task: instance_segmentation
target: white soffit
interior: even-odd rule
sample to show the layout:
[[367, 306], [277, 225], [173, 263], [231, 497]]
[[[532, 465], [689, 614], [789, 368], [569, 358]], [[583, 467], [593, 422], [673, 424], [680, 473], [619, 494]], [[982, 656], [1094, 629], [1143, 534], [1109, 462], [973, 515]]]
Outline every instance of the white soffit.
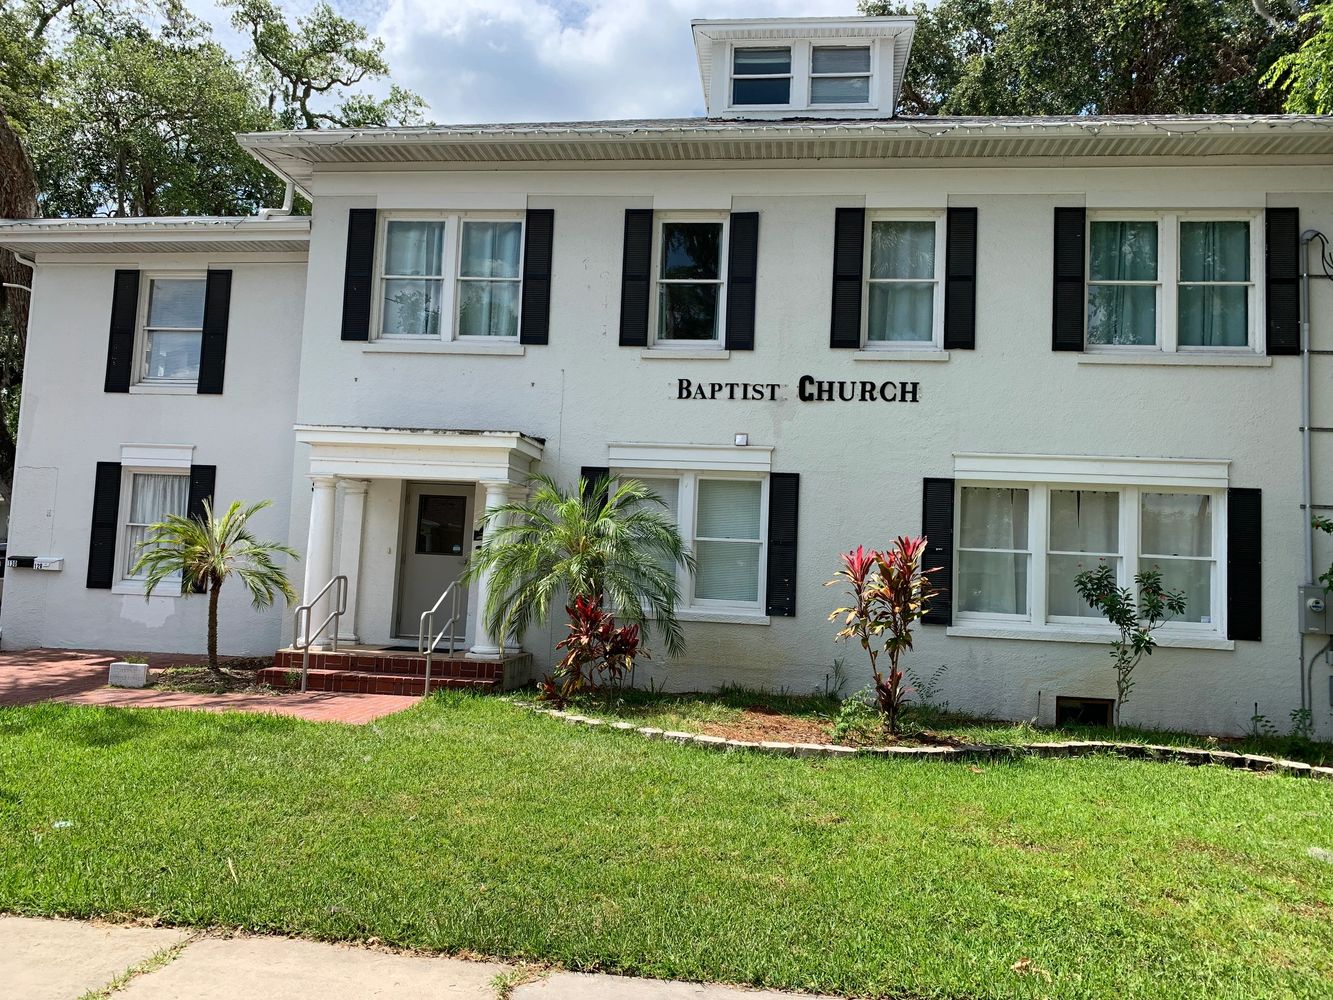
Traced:
[[667, 444], [609, 444], [609, 464], [612, 469], [673, 470], [686, 471], [691, 470], [766, 473], [771, 471], [772, 447], [757, 446]]
[[253, 217], [145, 217], [131, 218], [33, 219], [0, 222], [0, 246], [22, 254], [55, 253], [151, 253], [308, 252], [310, 221], [308, 217], [279, 217], [268, 219]]
[[954, 456], [955, 479], [967, 481], [1027, 483], [1041, 482], [1099, 485], [1126, 485], [1212, 489], [1226, 488], [1229, 480], [1229, 461], [1214, 459], [1105, 457], [959, 453]]

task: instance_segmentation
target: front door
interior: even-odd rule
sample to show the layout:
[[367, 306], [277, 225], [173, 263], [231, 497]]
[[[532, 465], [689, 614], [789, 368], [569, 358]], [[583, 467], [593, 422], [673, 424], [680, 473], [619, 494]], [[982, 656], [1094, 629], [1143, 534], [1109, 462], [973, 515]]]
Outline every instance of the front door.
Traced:
[[[434, 484], [410, 484], [407, 489], [401, 542], [402, 562], [400, 570], [397, 633], [399, 637], [417, 639], [422, 613], [431, 609], [447, 587], [460, 577], [471, 550], [473, 491], [471, 487]], [[460, 583], [456, 589], [458, 596], [458, 618], [452, 631], [459, 643], [465, 639], [467, 616], [467, 587]], [[435, 615], [434, 630], [439, 633], [452, 614], [453, 602], [452, 594]]]

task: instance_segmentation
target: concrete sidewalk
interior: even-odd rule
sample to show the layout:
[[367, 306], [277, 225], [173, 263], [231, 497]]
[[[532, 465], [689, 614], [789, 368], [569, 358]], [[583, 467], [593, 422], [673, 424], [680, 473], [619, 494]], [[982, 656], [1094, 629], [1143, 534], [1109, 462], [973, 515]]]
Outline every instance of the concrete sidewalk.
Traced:
[[790, 1000], [793, 994], [709, 985], [537, 970], [498, 963], [436, 957], [274, 937], [217, 937], [184, 930], [0, 916], [0, 995], [15, 1000], [219, 1000], [360, 1000], [365, 997], [404, 1000], [623, 1000]]

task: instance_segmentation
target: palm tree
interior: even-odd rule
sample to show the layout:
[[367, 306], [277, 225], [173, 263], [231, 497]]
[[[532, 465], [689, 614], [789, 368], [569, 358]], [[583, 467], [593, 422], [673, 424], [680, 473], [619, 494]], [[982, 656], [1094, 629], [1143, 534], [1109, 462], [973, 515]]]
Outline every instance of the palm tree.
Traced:
[[554, 599], [590, 598], [625, 622], [639, 625], [646, 639], [652, 626], [659, 628], [669, 654], [675, 658], [684, 652], [684, 639], [673, 609], [680, 598], [675, 575], [678, 564], [694, 571], [694, 556], [686, 550], [674, 523], [652, 506], [666, 508], [663, 500], [639, 481], [623, 480], [613, 489], [605, 477], [592, 484], [580, 478], [576, 491], [567, 492], [548, 476], [536, 476], [529, 482], [533, 492], [528, 500], [491, 509], [483, 519], [485, 541], [466, 570], [467, 580], [489, 574], [490, 586], [484, 614], [489, 631], [501, 641], [511, 633], [521, 637], [531, 624], [547, 620]]
[[145, 596], [151, 596], [157, 585], [178, 574], [182, 593], [201, 592], [209, 594], [208, 635], [208, 665], [211, 672], [220, 676], [217, 648], [219, 593], [226, 579], [235, 574], [250, 592], [255, 609], [269, 608], [280, 593], [290, 605], [297, 594], [282, 568], [273, 561], [276, 555], [300, 558], [294, 550], [278, 543], [256, 541], [247, 524], [254, 515], [272, 504], [269, 500], [247, 506], [234, 501], [220, 519], [215, 518], [211, 502], [206, 500], [202, 517], [196, 519], [172, 515], [149, 527], [133, 572], [145, 574]]

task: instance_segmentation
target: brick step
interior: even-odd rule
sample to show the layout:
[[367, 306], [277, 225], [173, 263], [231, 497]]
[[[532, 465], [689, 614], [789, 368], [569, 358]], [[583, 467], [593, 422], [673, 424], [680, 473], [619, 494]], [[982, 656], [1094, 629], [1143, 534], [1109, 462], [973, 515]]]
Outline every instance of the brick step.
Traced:
[[[424, 676], [321, 668], [310, 668], [307, 678], [307, 691], [313, 691], [421, 696], [426, 692]], [[429, 689], [466, 689], [484, 692], [501, 691], [501, 680], [494, 678], [463, 678], [437, 675], [433, 670]], [[268, 667], [258, 671], [258, 682], [278, 688], [299, 688], [299, 667], [295, 672], [288, 668]]]
[[[310, 669], [344, 670], [354, 672], [425, 677], [426, 657], [408, 653], [396, 652], [342, 651], [336, 652], [311, 652]], [[505, 665], [500, 662], [469, 660], [459, 657], [450, 658], [437, 655], [431, 661], [431, 676], [464, 679], [502, 679]], [[280, 650], [274, 656], [274, 668], [282, 670], [301, 670], [302, 653], [290, 650]]]

